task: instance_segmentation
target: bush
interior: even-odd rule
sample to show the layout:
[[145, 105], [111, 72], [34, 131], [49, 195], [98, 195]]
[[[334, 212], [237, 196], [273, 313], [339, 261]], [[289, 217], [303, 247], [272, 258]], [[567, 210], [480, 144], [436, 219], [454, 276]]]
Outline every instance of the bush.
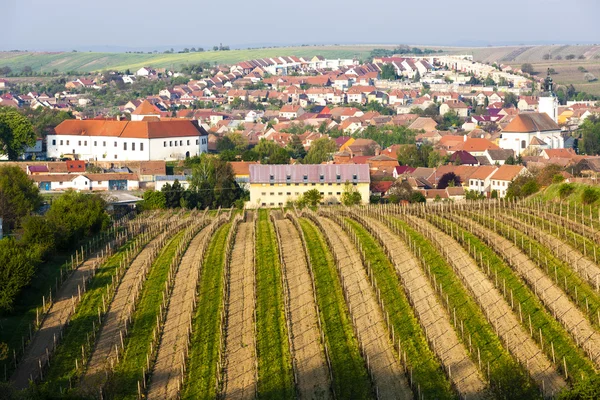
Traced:
[[590, 187], [586, 188], [585, 188], [581, 195], [581, 200], [584, 204], [588, 205], [593, 203], [597, 201], [600, 196], [596, 190]]
[[561, 185], [560, 186], [558, 191], [560, 198], [565, 198], [571, 195], [575, 190], [575, 185], [569, 183], [565, 183]]
[[552, 179], [552, 183], [560, 183], [564, 181], [565, 180], [564, 176], [563, 176], [559, 174], [555, 174]]
[[411, 196], [410, 202], [413, 203], [424, 203], [426, 202], [426, 198], [425, 197], [422, 193], [418, 191], [414, 191]]

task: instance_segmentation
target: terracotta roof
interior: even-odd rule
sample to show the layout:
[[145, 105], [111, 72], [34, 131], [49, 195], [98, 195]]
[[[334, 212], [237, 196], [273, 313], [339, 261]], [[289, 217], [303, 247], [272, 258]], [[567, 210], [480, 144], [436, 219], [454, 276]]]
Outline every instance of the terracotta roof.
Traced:
[[68, 160], [66, 161], [67, 169], [69, 172], [85, 172], [85, 162], [81, 160]]
[[481, 152], [490, 149], [499, 149], [499, 146], [486, 139], [478, 138], [467, 138], [467, 140], [460, 143], [455, 146], [452, 150], [463, 150], [469, 152]]
[[518, 165], [507, 165], [505, 164], [500, 167], [492, 177], [492, 179], [497, 180], [507, 181], [511, 181], [521, 173], [525, 168], [525, 167]]
[[131, 113], [134, 115], [160, 115], [161, 111], [154, 105], [147, 100], [145, 100]]
[[239, 176], [241, 175], [245, 176], [250, 174], [250, 165], [257, 164], [257, 162], [250, 162], [241, 161], [237, 162], [229, 162], [232, 167], [235, 176]]
[[79, 176], [81, 175], [67, 174], [53, 174], [51, 175], [29, 175], [30, 179], [36, 182], [65, 182], [70, 181]]
[[141, 161], [140, 164], [139, 175], [166, 175], [166, 165], [165, 161]]
[[503, 130], [503, 132], [512, 132], [521, 133], [551, 131], [560, 130], [560, 127], [545, 113], [524, 113], [516, 116]]
[[567, 149], [564, 148], [560, 149], [545, 149], [544, 151], [548, 158], [573, 158], [577, 156], [573, 149]]
[[484, 180], [490, 176], [490, 175], [496, 171], [497, 167], [495, 166], [479, 166], [475, 172], [470, 176], [470, 179], [473, 179]]
[[54, 135], [100, 136], [138, 138], [157, 138], [180, 137], [207, 135], [206, 131], [198, 125], [196, 121], [184, 120], [156, 121], [117, 121], [95, 120], [65, 120], [54, 129]]

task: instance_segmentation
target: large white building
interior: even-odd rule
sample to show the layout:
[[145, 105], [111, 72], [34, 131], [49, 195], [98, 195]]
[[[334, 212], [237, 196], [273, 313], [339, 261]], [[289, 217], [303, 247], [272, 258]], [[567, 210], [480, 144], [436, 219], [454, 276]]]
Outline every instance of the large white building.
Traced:
[[556, 149], [559, 148], [564, 148], [564, 139], [562, 136], [560, 126], [545, 112], [543, 113], [523, 113], [518, 115], [503, 129], [501, 138], [499, 144], [501, 148], [514, 150], [516, 156], [524, 152], [530, 146], [532, 139], [537, 138], [536, 143], [544, 142], [544, 148]]
[[53, 133], [47, 136], [47, 157], [52, 158], [60, 158], [68, 156], [83, 160], [106, 161], [132, 161], [173, 160], [182, 159], [198, 155], [208, 150], [208, 134], [196, 121], [188, 120], [161, 120], [154, 118], [148, 121], [70, 120], [64, 121], [55, 128]]

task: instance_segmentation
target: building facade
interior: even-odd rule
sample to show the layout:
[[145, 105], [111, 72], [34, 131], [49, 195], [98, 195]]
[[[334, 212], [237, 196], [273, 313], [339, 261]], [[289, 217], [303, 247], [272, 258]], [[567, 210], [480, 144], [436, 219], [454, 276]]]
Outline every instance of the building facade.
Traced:
[[67, 156], [82, 160], [99, 161], [131, 161], [174, 160], [183, 159], [201, 154], [208, 151], [208, 134], [196, 121], [186, 120], [152, 121], [117, 121], [95, 120], [67, 120], [58, 125], [52, 134], [47, 136], [47, 157], [52, 158], [61, 158]]
[[542, 142], [550, 149], [564, 148], [564, 138], [562, 137], [561, 130], [557, 123], [546, 113], [523, 113], [518, 115], [503, 129], [501, 138], [498, 143], [502, 149], [509, 149], [514, 151], [515, 155], [519, 155], [526, 152], [534, 137], [538, 138], [537, 142]]
[[251, 208], [284, 206], [288, 201], [297, 201], [305, 192], [316, 188], [321, 194], [323, 198], [321, 205], [339, 204], [347, 182], [357, 191], [361, 195], [362, 203], [368, 203], [370, 194], [370, 183], [369, 166], [365, 164], [361, 165], [351, 164], [340, 165], [328, 164], [304, 165], [250, 165], [250, 202], [246, 205]]

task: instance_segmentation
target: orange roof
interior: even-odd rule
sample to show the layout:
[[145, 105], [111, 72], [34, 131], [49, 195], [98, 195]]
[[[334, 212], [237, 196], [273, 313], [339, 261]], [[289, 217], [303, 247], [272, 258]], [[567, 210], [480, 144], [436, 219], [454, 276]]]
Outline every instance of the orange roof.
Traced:
[[516, 116], [503, 130], [503, 132], [512, 132], [521, 133], [536, 132], [560, 130], [560, 127], [545, 113], [524, 113]]
[[573, 149], [560, 148], [558, 149], [545, 149], [544, 151], [548, 158], [573, 158], [577, 156]]
[[154, 105], [147, 100], [145, 100], [131, 113], [134, 115], [161, 115], [161, 111]]
[[67, 169], [69, 172], [85, 172], [85, 162], [81, 160], [68, 160], [66, 161]]
[[156, 121], [117, 121], [95, 120], [65, 120], [54, 129], [54, 135], [98, 136], [140, 138], [146, 138], [150, 139], [155, 138], [198, 136], [207, 134], [205, 130], [198, 125], [196, 121], [186, 120]]
[[525, 168], [525, 167], [517, 165], [509, 165], [505, 164], [500, 166], [496, 172], [492, 177], [492, 179], [497, 180], [507, 181], [511, 181], [519, 175]]
[[256, 162], [250, 162], [241, 161], [237, 162], [229, 162], [232, 167], [235, 176], [243, 176], [248, 175], [249, 177], [249, 166], [252, 164], [259, 164]]
[[481, 152], [490, 149], [499, 149], [499, 146], [486, 139], [478, 138], [467, 138], [467, 140], [460, 143], [455, 146], [452, 150], [461, 150], [469, 152]]
[[473, 179], [484, 180], [490, 176], [497, 168], [496, 166], [479, 166], [475, 172], [470, 176], [470, 179]]

